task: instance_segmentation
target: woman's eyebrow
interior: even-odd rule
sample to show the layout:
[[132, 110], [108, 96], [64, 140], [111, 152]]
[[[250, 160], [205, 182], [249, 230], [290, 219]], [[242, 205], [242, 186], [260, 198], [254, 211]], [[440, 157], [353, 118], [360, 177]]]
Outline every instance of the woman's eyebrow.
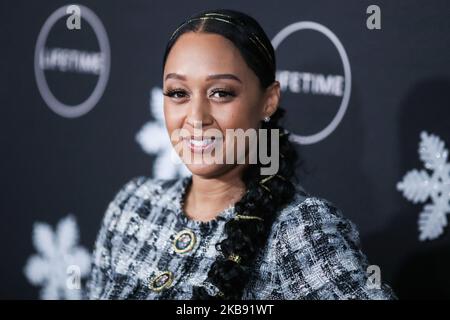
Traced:
[[238, 81], [238, 82], [242, 83], [242, 81], [236, 76], [232, 74], [216, 74], [212, 75], [209, 75], [206, 79], [206, 80], [223, 79], [230, 79]]
[[[231, 74], [214, 74], [206, 77], [206, 80], [225, 79], [230, 79], [235, 80], [241, 83], [243, 82], [235, 75]], [[177, 79], [185, 81], [186, 80], [186, 76], [175, 73], [170, 73], [166, 75], [165, 80], [172, 79]]]

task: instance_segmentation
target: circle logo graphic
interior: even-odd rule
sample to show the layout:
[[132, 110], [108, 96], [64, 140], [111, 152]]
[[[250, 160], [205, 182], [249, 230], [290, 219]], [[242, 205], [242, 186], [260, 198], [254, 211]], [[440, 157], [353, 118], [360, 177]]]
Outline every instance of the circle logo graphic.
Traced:
[[[100, 52], [92, 52], [70, 48], [47, 48], [46, 45], [51, 36], [51, 32], [55, 25], [61, 22], [62, 18], [68, 17], [69, 15], [67, 10], [69, 6], [64, 6], [59, 8], [48, 17], [40, 31], [36, 45], [34, 59], [34, 71], [38, 89], [43, 99], [51, 110], [63, 117], [72, 118], [80, 117], [88, 112], [95, 106], [102, 96], [108, 81], [110, 69], [110, 46], [106, 31], [101, 21], [93, 11], [86, 7], [81, 5], [77, 5], [83, 23], [82, 30], [92, 30], [95, 37]], [[78, 81], [79, 85], [69, 86], [76, 89], [70, 91], [65, 87], [66, 93], [79, 92], [85, 85], [86, 80], [80, 79], [84, 75], [95, 76], [97, 80], [93, 88], [88, 90], [89, 94], [83, 94], [82, 100], [75, 103], [69, 103], [61, 101], [51, 89], [56, 90], [61, 89], [61, 77], [67, 79]], [[57, 73], [60, 78], [51, 85], [45, 71]], [[65, 32], [73, 34], [80, 34], [81, 30], [71, 30], [67, 29]], [[79, 42], [84, 44], [84, 40]], [[70, 46], [74, 46], [71, 41]]]
[[[347, 109], [349, 103], [351, 92], [351, 72], [349, 60], [345, 50], [342, 44], [336, 35], [328, 28], [318, 23], [309, 21], [301, 21], [287, 26], [283, 29], [273, 38], [272, 43], [275, 50], [280, 47], [281, 43], [298, 31], [311, 31], [315, 34], [319, 33], [321, 37], [325, 36], [329, 40], [326, 46], [332, 44], [332, 48], [337, 49], [341, 63], [342, 63], [343, 75], [327, 75], [318, 73], [283, 71], [277, 72], [277, 76], [282, 84], [282, 87], [290, 87], [292, 92], [295, 94], [301, 93], [318, 96], [325, 97], [326, 101], [334, 106], [336, 105], [336, 97], [340, 97], [339, 106], [337, 112], [333, 112], [330, 121], [327, 120], [325, 124], [321, 124], [321, 129], [309, 134], [298, 134], [291, 131], [291, 140], [300, 144], [311, 144], [316, 143], [324, 139], [334, 131], [341, 121]], [[311, 50], [311, 41], [307, 40], [304, 48]], [[321, 53], [324, 50], [318, 49], [311, 51], [313, 55]], [[292, 55], [290, 52], [289, 58], [295, 57], [296, 60], [298, 55]], [[317, 60], [317, 57], [312, 57], [309, 62]], [[331, 113], [328, 108], [327, 112]], [[332, 64], [334, 68], [336, 64]]]

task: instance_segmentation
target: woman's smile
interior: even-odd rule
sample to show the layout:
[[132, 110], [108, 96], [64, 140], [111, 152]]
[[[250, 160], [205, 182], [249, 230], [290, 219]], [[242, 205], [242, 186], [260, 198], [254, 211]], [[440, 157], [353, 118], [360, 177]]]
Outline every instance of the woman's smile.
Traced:
[[216, 141], [215, 137], [199, 137], [192, 136], [188, 137], [184, 137], [182, 138], [183, 142], [189, 149], [192, 153], [200, 153], [212, 151], [210, 150], [214, 148], [215, 144], [216, 146]]

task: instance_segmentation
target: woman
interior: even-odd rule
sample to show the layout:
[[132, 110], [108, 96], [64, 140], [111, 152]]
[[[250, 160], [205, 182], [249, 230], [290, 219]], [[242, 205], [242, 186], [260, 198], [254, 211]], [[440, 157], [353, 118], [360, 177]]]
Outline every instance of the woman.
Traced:
[[[166, 181], [139, 176], [134, 178], [121, 189], [108, 207], [95, 247], [93, 269], [88, 284], [88, 296], [92, 299], [388, 299], [396, 298], [389, 285], [368, 282], [368, 261], [360, 249], [357, 229], [330, 201], [307, 194], [294, 179], [297, 155], [288, 133], [278, 123], [284, 112], [280, 107], [280, 83], [274, 79], [276, 67], [274, 49], [264, 31], [254, 19], [240, 12], [229, 10], [212, 10], [190, 17], [175, 30], [168, 43], [163, 62], [164, 111], [166, 124], [173, 146], [192, 173], [189, 177]], [[237, 136], [226, 135], [237, 128], [245, 131], [269, 129], [279, 133], [279, 140], [258, 138], [258, 149], [267, 149], [276, 155], [275, 173], [262, 174], [263, 161], [249, 162], [255, 143], [246, 141], [243, 148], [237, 149]], [[191, 161], [193, 156], [206, 156], [198, 161]]]

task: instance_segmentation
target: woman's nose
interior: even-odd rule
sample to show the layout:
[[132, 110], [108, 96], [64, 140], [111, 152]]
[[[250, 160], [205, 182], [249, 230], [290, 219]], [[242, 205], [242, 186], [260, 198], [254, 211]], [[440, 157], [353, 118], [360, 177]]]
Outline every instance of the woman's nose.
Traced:
[[206, 101], [201, 100], [203, 99], [198, 99], [191, 102], [191, 106], [187, 118], [187, 122], [193, 127], [199, 127], [201, 128], [208, 125], [212, 124], [213, 121], [210, 112], [209, 107]]

